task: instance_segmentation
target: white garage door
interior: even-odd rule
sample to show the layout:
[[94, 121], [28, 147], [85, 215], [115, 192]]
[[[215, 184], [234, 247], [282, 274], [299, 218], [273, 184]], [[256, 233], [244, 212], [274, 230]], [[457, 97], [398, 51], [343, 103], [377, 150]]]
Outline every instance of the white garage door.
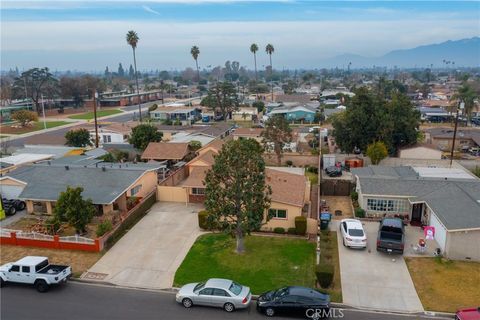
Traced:
[[18, 199], [18, 197], [23, 190], [24, 188], [24, 186], [16, 186], [4, 185], [0, 185], [0, 191], [2, 198], [13, 199]]
[[434, 213], [431, 213], [430, 218], [430, 225], [434, 227], [435, 229], [435, 239], [439, 245], [443, 253], [445, 250], [447, 232], [446, 230], [437, 217]]

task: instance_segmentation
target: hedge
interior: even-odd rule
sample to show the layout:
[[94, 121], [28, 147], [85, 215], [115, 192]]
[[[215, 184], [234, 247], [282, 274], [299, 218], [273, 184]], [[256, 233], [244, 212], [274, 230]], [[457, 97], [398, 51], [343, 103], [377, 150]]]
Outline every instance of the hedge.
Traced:
[[315, 273], [316, 273], [317, 280], [321, 287], [324, 288], [328, 288], [331, 284], [333, 280], [334, 272], [334, 268], [332, 264], [324, 262], [322, 262], [318, 265], [317, 265]]
[[291, 235], [295, 235], [297, 234], [296, 232], [296, 228], [288, 228], [287, 233]]
[[198, 212], [198, 223], [200, 228], [206, 230], [210, 229], [209, 228], [208, 223], [208, 215], [209, 215], [207, 211], [205, 210], [203, 210]]
[[302, 216], [299, 216], [295, 217], [295, 223], [296, 233], [299, 235], [305, 235], [307, 228], [307, 221], [306, 217]]
[[277, 227], [273, 229], [274, 233], [281, 234], [285, 234], [285, 229], [282, 227]]
[[112, 230], [113, 227], [111, 221], [107, 220], [105, 220], [97, 226], [96, 235], [99, 237], [103, 236], [103, 235], [111, 230]]
[[365, 216], [365, 210], [361, 208], [356, 208], [355, 211], [355, 217], [362, 218], [366, 217]]

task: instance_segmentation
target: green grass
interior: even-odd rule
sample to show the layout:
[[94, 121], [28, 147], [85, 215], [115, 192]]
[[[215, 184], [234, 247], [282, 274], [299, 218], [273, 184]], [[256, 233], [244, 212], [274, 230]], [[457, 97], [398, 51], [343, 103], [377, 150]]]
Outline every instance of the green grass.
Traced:
[[174, 285], [179, 286], [187, 283], [203, 281], [213, 277], [231, 279], [251, 288], [252, 293], [257, 294], [287, 285], [298, 285], [310, 287], [315, 286], [315, 275], [314, 271], [315, 261], [315, 244], [302, 239], [293, 239], [276, 237], [246, 236], [245, 241], [246, 252], [240, 255], [235, 253], [236, 239], [224, 234], [207, 234], [199, 237], [175, 274]]
[[[22, 134], [36, 131], [44, 129], [44, 125], [43, 121], [39, 120], [41, 121], [36, 122], [31, 125], [19, 128], [14, 128], [10, 126], [6, 126], [1, 128], [2, 132], [8, 134]], [[60, 121], [46, 121], [46, 128], [52, 128], [64, 125], [71, 123], [72, 122]]]
[[[45, 122], [47, 129], [59, 126], [65, 125], [70, 123], [72, 122], [60, 121], [47, 121]], [[44, 123], [41, 121], [34, 123], [34, 125], [35, 131], [44, 129]]]
[[[70, 119], [85, 120], [90, 120], [94, 118], [94, 112], [88, 112], [86, 113], [69, 116]], [[105, 110], [97, 111], [97, 118], [103, 117], [116, 114], [122, 113], [122, 111], [117, 109], [108, 109], [110, 110]]]
[[322, 231], [320, 238], [321, 239], [320, 243], [321, 255], [320, 259], [323, 261], [327, 261], [334, 265], [334, 276], [332, 284], [329, 288], [320, 290], [329, 294], [332, 302], [342, 302], [342, 298], [341, 279], [339, 258], [338, 249], [337, 237], [337, 233], [332, 231]]
[[317, 185], [318, 183], [318, 174], [312, 172], [306, 171], [305, 170], [305, 174], [309, 179], [312, 185]]

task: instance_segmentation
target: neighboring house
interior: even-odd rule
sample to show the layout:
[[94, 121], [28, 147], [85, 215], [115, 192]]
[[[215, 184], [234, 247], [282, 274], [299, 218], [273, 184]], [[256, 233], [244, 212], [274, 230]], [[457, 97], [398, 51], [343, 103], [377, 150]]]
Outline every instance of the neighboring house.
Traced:
[[420, 107], [417, 107], [417, 109], [420, 113], [420, 118], [422, 121], [435, 122], [441, 122], [450, 121], [453, 117], [453, 115], [444, 108], [442, 107], [429, 107], [424, 106]]
[[184, 160], [190, 152], [188, 143], [177, 143], [155, 142], [151, 142], [144, 151], [141, 157], [142, 160], [149, 160], [162, 161], [166, 160], [172, 163], [178, 162]]
[[6, 176], [0, 178], [2, 188], [9, 188], [11, 192], [19, 192], [17, 197], [26, 201], [28, 213], [39, 212], [51, 214], [60, 193], [66, 190], [67, 186], [84, 188], [82, 195], [84, 199], [91, 199], [99, 212], [106, 213], [116, 210], [123, 212], [127, 211], [127, 200], [131, 197], [144, 197], [153, 191], [157, 185], [157, 172], [160, 166], [127, 164], [116, 165], [103, 163], [103, 165], [94, 164], [90, 166], [56, 164], [51, 162], [23, 167], [11, 172]]
[[[139, 124], [136, 122], [128, 122], [124, 123], [116, 123], [106, 126], [99, 126], [98, 130], [99, 142], [101, 144], [111, 144], [128, 143], [128, 139], [132, 133], [132, 129]], [[96, 141], [95, 140], [95, 128], [89, 130], [92, 142]]]
[[458, 168], [432, 168], [403, 166], [395, 167], [370, 166], [368, 167], [351, 169], [356, 181], [356, 190], [359, 196], [358, 200], [360, 207], [364, 209], [367, 215], [372, 217], [397, 216], [416, 226], [427, 225], [435, 227], [435, 239], [439, 246], [443, 255], [452, 259], [463, 259], [480, 260], [480, 196], [480, 180], [468, 172]]
[[258, 117], [258, 112], [257, 108], [251, 107], [241, 107], [236, 111], [232, 112], [232, 120], [237, 121], [255, 121]]
[[182, 125], [190, 125], [197, 121], [201, 119], [201, 113], [199, 108], [193, 107], [188, 107], [182, 106], [184, 107], [160, 107], [155, 110], [150, 112], [150, 118], [154, 120], [170, 120], [174, 122], [179, 120]]
[[251, 138], [255, 140], [260, 143], [262, 143], [263, 137], [262, 139], [261, 133], [262, 133], [264, 129], [262, 128], [237, 128], [233, 133], [232, 135], [234, 140]]
[[3, 174], [7, 173], [19, 167], [50, 159], [53, 159], [54, 155], [52, 154], [38, 154], [23, 153], [19, 154], [0, 158], [1, 168], [0, 173]]
[[[453, 138], [454, 132], [454, 128], [433, 128], [425, 130], [425, 142], [433, 145], [440, 150], [445, 151], [450, 151], [452, 147]], [[457, 130], [455, 142], [455, 146], [456, 150], [462, 150], [462, 148], [467, 148], [480, 146], [480, 129], [466, 129], [462, 128]]]
[[399, 154], [399, 158], [408, 159], [442, 159], [442, 151], [438, 149], [434, 146], [429, 144], [419, 144], [421, 143], [408, 147], [400, 149]]
[[274, 109], [268, 114], [269, 116], [276, 115], [282, 115], [288, 121], [298, 121], [311, 123], [314, 122], [316, 110], [316, 108], [305, 105], [300, 106], [287, 107], [279, 107]]
[[179, 132], [171, 136], [169, 143], [189, 143], [192, 141], [198, 141], [200, 142], [202, 146], [206, 145], [215, 139], [215, 137], [206, 134], [200, 133], [191, 132], [187, 132], [183, 131], [185, 132]]

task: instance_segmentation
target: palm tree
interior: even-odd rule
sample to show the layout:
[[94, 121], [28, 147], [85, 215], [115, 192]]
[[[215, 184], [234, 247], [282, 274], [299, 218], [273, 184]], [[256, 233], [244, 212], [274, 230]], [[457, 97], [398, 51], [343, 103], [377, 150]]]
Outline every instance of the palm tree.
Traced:
[[[272, 44], [267, 44], [265, 49], [268, 55], [269, 55], [270, 63], [270, 67], [271, 77], [273, 74], [272, 58], [272, 54], [274, 53], [274, 48]], [[271, 99], [273, 103], [273, 82], [271, 78]]]
[[200, 78], [198, 63], [198, 57], [200, 53], [200, 51], [198, 47], [197, 46], [193, 46], [190, 52], [195, 61], [197, 70], [197, 82], [199, 82]]
[[255, 74], [255, 80], [258, 81], [257, 72], [256, 54], [256, 53], [259, 49], [257, 44], [253, 43], [250, 47], [250, 51], [253, 53], [254, 57]]
[[135, 31], [131, 30], [127, 32], [126, 39], [128, 44], [132, 47], [133, 53], [134, 62], [135, 76], [137, 92], [137, 99], [139, 111], [139, 117], [140, 123], [142, 120], [141, 108], [140, 99], [139, 88], [136, 61], [136, 56], [135, 52], [139, 39], [138, 35]]

